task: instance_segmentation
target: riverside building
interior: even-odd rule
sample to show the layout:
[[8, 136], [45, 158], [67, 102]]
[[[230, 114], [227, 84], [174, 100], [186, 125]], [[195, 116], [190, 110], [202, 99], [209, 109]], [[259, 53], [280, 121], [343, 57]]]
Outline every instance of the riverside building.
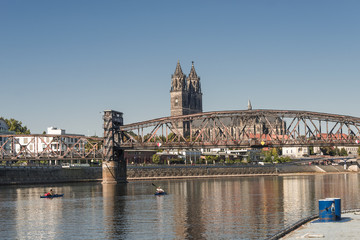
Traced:
[[[84, 144], [77, 144], [79, 139], [72, 136], [78, 136], [80, 137], [85, 135], [75, 134], [66, 134], [66, 130], [53, 127], [47, 127], [47, 134], [42, 136], [43, 135], [35, 136], [37, 137], [31, 136], [22, 136], [16, 137], [17, 141], [15, 146], [15, 150], [17, 153], [22, 151], [22, 148], [26, 148], [29, 153], [37, 153], [48, 152], [50, 155], [53, 151], [57, 153], [67, 150], [66, 146], [70, 148], [75, 148], [81, 151], [85, 149]], [[62, 135], [62, 140], [61, 138], [63, 144], [59, 144], [54, 135]], [[66, 135], [70, 135], [73, 137], [66, 137]]]

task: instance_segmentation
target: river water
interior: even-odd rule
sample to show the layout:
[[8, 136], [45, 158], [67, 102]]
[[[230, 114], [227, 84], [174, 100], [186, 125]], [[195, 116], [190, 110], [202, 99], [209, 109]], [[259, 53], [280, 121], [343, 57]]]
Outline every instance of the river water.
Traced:
[[[331, 174], [324, 175], [273, 176], [189, 179], [185, 180], [138, 181], [117, 185], [103, 185], [99, 183], [90, 183], [14, 186], [0, 186], [0, 239], [265, 239], [301, 219], [318, 213], [318, 199], [330, 197], [341, 198], [342, 210], [360, 208], [359, 174]], [[38, 197], [46, 192], [52, 187], [57, 193], [64, 193], [64, 198], [42, 199]], [[153, 184], [160, 185], [169, 193], [164, 196], [155, 196]]]

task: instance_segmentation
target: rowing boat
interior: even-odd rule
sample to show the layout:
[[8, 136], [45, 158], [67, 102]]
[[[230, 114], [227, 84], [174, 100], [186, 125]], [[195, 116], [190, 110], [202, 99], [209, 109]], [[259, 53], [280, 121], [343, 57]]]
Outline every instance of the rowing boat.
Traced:
[[40, 198], [49, 198], [62, 197], [65, 195], [63, 194], [55, 194], [53, 195], [48, 195], [44, 196], [46, 195], [40, 196]]
[[164, 192], [155, 192], [155, 195], [166, 195], [168, 193]]

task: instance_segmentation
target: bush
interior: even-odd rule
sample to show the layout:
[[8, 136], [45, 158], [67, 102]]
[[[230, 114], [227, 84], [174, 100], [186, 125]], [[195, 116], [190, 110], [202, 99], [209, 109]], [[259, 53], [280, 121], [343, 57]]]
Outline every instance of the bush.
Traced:
[[161, 163], [160, 162], [160, 155], [154, 154], [152, 157], [152, 163], [157, 164]]
[[217, 156], [209, 156], [209, 155], [205, 157], [208, 162], [208, 163], [212, 163], [215, 162], [213, 161], [218, 162], [219, 157]]
[[170, 160], [170, 164], [184, 164], [185, 163], [183, 159], [179, 158], [171, 158]]

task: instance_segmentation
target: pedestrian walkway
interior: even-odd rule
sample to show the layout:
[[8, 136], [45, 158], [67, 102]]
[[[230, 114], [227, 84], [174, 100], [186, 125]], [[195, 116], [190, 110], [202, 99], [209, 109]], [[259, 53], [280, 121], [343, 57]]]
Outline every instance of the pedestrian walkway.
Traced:
[[320, 222], [316, 219], [305, 224], [281, 238], [281, 239], [285, 240], [300, 239], [332, 239], [336, 240], [341, 239], [351, 240], [360, 238], [360, 211], [355, 211], [357, 212], [352, 212], [341, 214], [341, 220], [332, 222]]

